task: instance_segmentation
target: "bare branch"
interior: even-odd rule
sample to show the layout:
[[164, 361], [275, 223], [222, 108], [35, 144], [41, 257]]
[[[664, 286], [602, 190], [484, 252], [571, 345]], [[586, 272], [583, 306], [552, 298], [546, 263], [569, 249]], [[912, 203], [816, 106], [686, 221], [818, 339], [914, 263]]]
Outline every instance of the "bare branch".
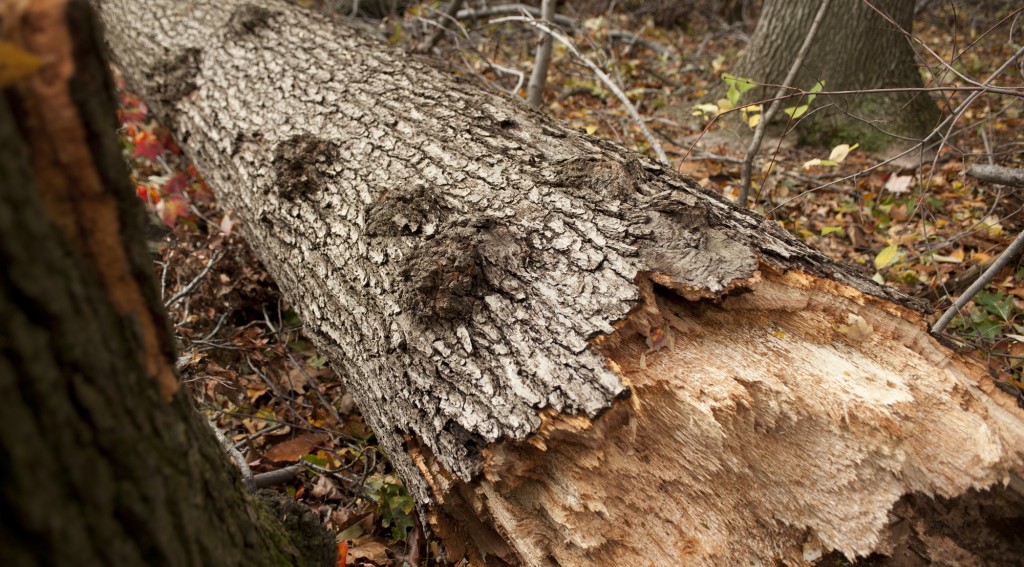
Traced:
[[986, 182], [1017, 187], [1024, 187], [1024, 170], [995, 165], [979, 164], [970, 166], [965, 170], [964, 174]]
[[932, 334], [941, 333], [955, 316], [973, 297], [993, 280], [998, 273], [1024, 250], [1024, 232], [1023, 230], [1003, 253], [944, 313], [931, 329]]
[[291, 481], [295, 479], [301, 471], [306, 468], [302, 465], [294, 465], [283, 468], [255, 475], [252, 479], [253, 490], [256, 490]]
[[[930, 146], [934, 137], [944, 129], [952, 128], [956, 121], [980, 95], [991, 92], [990, 83], [1012, 65], [1024, 54], [1024, 47], [1022, 47], [982, 83], [982, 87], [973, 91], [953, 112], [918, 143], [899, 153], [881, 162], [850, 175], [845, 176], [807, 190], [800, 193], [778, 205], [766, 213], [766, 216], [795, 200], [814, 192], [837, 184], [859, 176], [884, 166], [914, 152]], [[943, 145], [947, 137], [942, 137], [937, 143]], [[940, 153], [936, 152], [936, 159]]]
[[632, 45], [641, 45], [661, 55], [671, 55], [673, 50], [653, 40], [648, 39], [629, 31], [616, 29], [607, 31], [607, 36], [610, 40], [623, 42]]
[[526, 23], [548, 34], [564, 46], [596, 75], [622, 103], [631, 117], [637, 125], [660, 161], [664, 164], [669, 165], [669, 161], [660, 143], [651, 132], [635, 107], [617, 84], [594, 63], [580, 52], [572, 41], [558, 31], [553, 30], [542, 23], [528, 16], [518, 16], [495, 19], [489, 23], [493, 24], [513, 21]]

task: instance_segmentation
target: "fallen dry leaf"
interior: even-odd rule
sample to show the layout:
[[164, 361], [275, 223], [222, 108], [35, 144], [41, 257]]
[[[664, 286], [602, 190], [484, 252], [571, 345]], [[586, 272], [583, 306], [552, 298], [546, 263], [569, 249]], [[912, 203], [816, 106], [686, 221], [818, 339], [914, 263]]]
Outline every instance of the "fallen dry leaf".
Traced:
[[894, 175], [889, 178], [884, 187], [885, 189], [894, 194], [901, 194], [909, 192], [915, 177], [909, 175], [905, 176], [899, 175]]
[[313, 433], [307, 433], [273, 446], [264, 456], [268, 460], [275, 462], [293, 462], [297, 461], [304, 455], [308, 454], [320, 441], [318, 437]]
[[390, 564], [390, 560], [387, 554], [387, 547], [378, 541], [360, 538], [348, 548], [348, 557], [355, 559], [363, 559], [381, 565], [386, 565]]

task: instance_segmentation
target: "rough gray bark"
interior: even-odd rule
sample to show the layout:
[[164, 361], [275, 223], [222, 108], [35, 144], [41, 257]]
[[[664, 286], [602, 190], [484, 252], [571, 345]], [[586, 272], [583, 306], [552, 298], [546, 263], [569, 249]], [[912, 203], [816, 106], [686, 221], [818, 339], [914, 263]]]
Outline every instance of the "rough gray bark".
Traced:
[[[835, 0], [793, 86], [809, 90], [819, 80], [824, 81], [826, 90], [835, 91], [900, 87], [905, 88], [921, 87], [922, 83], [914, 53], [908, 38], [862, 0]], [[874, 150], [907, 144], [905, 140], [882, 133], [920, 139], [938, 123], [939, 114], [936, 105], [926, 93], [893, 93], [819, 97], [815, 105], [834, 104], [835, 109], [815, 114], [812, 120], [805, 121], [798, 133], [808, 141], [819, 143], [857, 143]], [[766, 0], [750, 43], [733, 70], [733, 74], [769, 85], [780, 85], [794, 60], [819, 5], [820, 0]], [[878, 0], [871, 3], [876, 9], [888, 15], [904, 30], [911, 32], [915, 3], [902, 0]], [[774, 95], [775, 87], [751, 91], [743, 100], [747, 102]], [[876, 121], [875, 128], [864, 121]], [[796, 106], [795, 100], [785, 106]]]
[[905, 299], [814, 252], [772, 223], [734, 207], [681, 176], [612, 144], [570, 130], [520, 103], [443, 73], [360, 34], [275, 1], [226, 0], [181, 7], [172, 1], [102, 0], [110, 45], [128, 80], [161, 113], [226, 207], [244, 221], [247, 236], [353, 394], [382, 445], [422, 506], [425, 523], [444, 537], [453, 557], [467, 552], [485, 564], [578, 565], [716, 564], [779, 559], [801, 562], [802, 549], [839, 549], [853, 556], [891, 548], [888, 510], [906, 493], [953, 495], [1002, 481], [1021, 469], [1022, 414], [972, 365], [932, 341]]
[[965, 174], [985, 182], [997, 184], [1002, 184], [1017, 187], [1024, 187], [1024, 170], [988, 164], [976, 164], [970, 166], [966, 169]]
[[[145, 246], [140, 204], [132, 192], [115, 132], [113, 91], [87, 3], [55, 1], [26, 4], [4, 11], [4, 39], [46, 60], [39, 71], [0, 92], [0, 349], [0, 507], [0, 563], [6, 566], [219, 565], [335, 565], [335, 547], [310, 511], [305, 517], [288, 508], [273, 513], [245, 492], [208, 427], [177, 387], [170, 339]], [[314, 528], [293, 539], [279, 521], [290, 513], [293, 525]]]

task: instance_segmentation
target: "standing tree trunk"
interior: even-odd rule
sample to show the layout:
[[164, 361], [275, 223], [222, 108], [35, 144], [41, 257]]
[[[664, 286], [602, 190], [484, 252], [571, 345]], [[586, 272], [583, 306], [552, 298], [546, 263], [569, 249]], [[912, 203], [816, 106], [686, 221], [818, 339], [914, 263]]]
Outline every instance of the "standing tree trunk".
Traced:
[[[0, 562], [6, 567], [36, 566], [221, 565], [332, 565], [334, 548], [314, 517], [286, 507], [275, 513], [247, 495], [206, 423], [195, 412], [175, 376], [171, 341], [146, 250], [140, 206], [130, 187], [117, 136], [112, 87], [87, 3], [55, 0], [4, 6], [4, 40], [42, 59], [44, 66], [0, 94], [0, 349], [0, 510]], [[291, 524], [313, 530], [292, 536], [276, 516], [292, 515]]]
[[932, 530], [937, 496], [978, 507], [984, 498], [1017, 499], [1015, 491], [971, 492], [1015, 480], [1024, 468], [1024, 413], [992, 383], [984, 368], [935, 342], [909, 300], [823, 257], [771, 223], [703, 191], [696, 183], [611, 143], [580, 134], [511, 99], [458, 79], [354, 31], [273, 0], [222, 0], [192, 4], [187, 11], [171, 0], [101, 0], [109, 41], [126, 77], [163, 117], [226, 207], [243, 220], [247, 236], [304, 320], [307, 333], [330, 359], [421, 507], [423, 522], [444, 538], [451, 556], [471, 555], [475, 564], [548, 566], [802, 563], [834, 548], [850, 556], [893, 551], [910, 537], [918, 554], [990, 554], [963, 530], [948, 537]]
[[[921, 88], [922, 82], [910, 40], [871, 6], [888, 15], [901, 29], [911, 32], [915, 2], [904, 0], [875, 0], [870, 3], [860, 0], [834, 0], [793, 86], [807, 90], [822, 80], [827, 91], [842, 91], [887, 88]], [[868, 149], [881, 150], [893, 146], [907, 145], [907, 141], [890, 135], [920, 139], [929, 133], [939, 120], [938, 108], [927, 93], [902, 92], [818, 97], [815, 107], [831, 104], [836, 107], [816, 113], [802, 124], [798, 131], [804, 141], [829, 145], [841, 143], [859, 143]], [[807, 33], [821, 0], [766, 0], [750, 44], [734, 68], [733, 74], [762, 84], [779, 85], [785, 78]], [[773, 96], [777, 87], [754, 90], [743, 99], [747, 102]], [[794, 98], [786, 107], [798, 105]]]

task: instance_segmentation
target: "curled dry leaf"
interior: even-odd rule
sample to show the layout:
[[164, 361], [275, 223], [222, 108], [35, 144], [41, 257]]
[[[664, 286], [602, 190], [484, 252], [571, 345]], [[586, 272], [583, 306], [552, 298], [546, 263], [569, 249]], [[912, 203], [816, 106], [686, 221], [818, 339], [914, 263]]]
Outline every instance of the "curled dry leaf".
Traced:
[[894, 194], [901, 194], [909, 192], [914, 179], [914, 177], [910, 175], [892, 175], [885, 184], [884, 188]]
[[314, 498], [319, 498], [326, 501], [337, 501], [342, 499], [341, 493], [338, 489], [337, 484], [334, 480], [323, 475], [319, 475], [315, 480], [311, 494]]
[[391, 563], [387, 553], [388, 549], [385, 545], [376, 539], [364, 538], [359, 538], [348, 548], [348, 556], [353, 559], [359, 559], [371, 562], [378, 565], [390, 565]]

